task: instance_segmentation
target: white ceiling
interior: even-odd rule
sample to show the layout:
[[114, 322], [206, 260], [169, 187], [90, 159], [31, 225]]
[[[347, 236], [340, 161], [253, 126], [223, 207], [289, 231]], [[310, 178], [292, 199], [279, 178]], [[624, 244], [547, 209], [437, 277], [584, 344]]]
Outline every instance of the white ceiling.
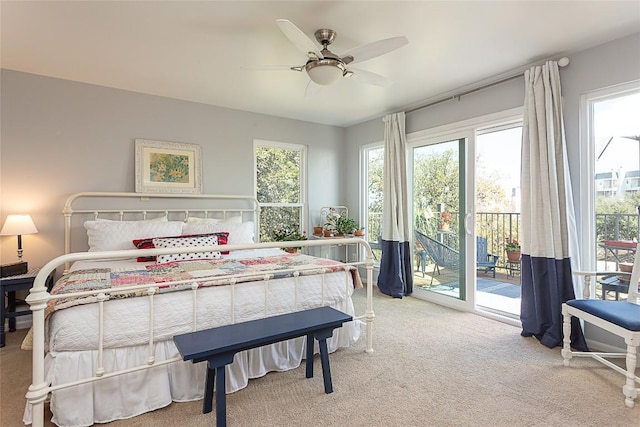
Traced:
[[[640, 31], [640, 1], [331, 1], [102, 1], [1, 1], [1, 64], [3, 68], [271, 115], [341, 126], [348, 126], [394, 111], [419, 105], [442, 94], [514, 71], [536, 62], [585, 49]], [[386, 87], [366, 85], [353, 78], [345, 78], [313, 95], [304, 96], [308, 78], [306, 74], [292, 71], [255, 71], [250, 66], [269, 65], [303, 65], [306, 59], [282, 33], [274, 21], [279, 18], [289, 19], [311, 38], [318, 28], [331, 28], [339, 34], [330, 48], [335, 54], [377, 40], [402, 35], [408, 38], [409, 44], [386, 55], [357, 64], [358, 68], [381, 74], [395, 83]]]

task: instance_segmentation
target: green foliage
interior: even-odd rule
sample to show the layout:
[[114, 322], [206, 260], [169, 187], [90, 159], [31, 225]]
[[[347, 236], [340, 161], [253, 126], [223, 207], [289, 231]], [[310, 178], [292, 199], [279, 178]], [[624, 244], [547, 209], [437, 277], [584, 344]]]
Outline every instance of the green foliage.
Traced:
[[598, 241], [613, 239], [633, 240], [634, 238], [638, 239], [638, 212], [637, 207], [640, 206], [640, 192], [634, 193], [627, 193], [624, 198], [610, 198], [600, 196], [596, 198], [596, 237]]
[[[270, 146], [257, 146], [256, 151], [257, 196], [259, 203], [288, 204], [300, 203], [301, 191], [301, 152], [297, 150]], [[260, 241], [272, 241], [274, 230], [282, 227], [291, 228], [298, 228], [302, 218], [302, 210], [300, 206], [261, 206]]]
[[272, 241], [292, 241], [307, 240], [306, 232], [300, 232], [300, 228], [299, 224], [294, 224], [290, 226], [285, 226], [279, 227], [274, 230], [272, 234]]
[[260, 146], [256, 148], [257, 196], [260, 203], [298, 203], [300, 200], [300, 188], [301, 152], [285, 148]]
[[455, 150], [452, 149], [437, 153], [422, 154], [417, 151], [414, 160], [414, 210], [417, 214], [428, 210], [436, 213], [438, 204], [444, 204], [444, 206], [453, 208], [459, 206], [459, 184], [458, 161], [457, 155]]
[[368, 206], [369, 212], [382, 212], [383, 208], [384, 168], [384, 150], [382, 148], [369, 151], [368, 165]]
[[260, 240], [264, 242], [273, 241], [273, 231], [282, 227], [294, 228], [299, 226], [302, 215], [302, 209], [299, 207], [282, 207], [264, 206], [261, 207], [260, 224]]
[[521, 247], [517, 240], [512, 238], [506, 238], [505, 241], [505, 251], [508, 252], [519, 252], [521, 251]]
[[[445, 151], [426, 154], [416, 149], [414, 159], [414, 178], [413, 185], [414, 219], [416, 228], [430, 235], [435, 234], [438, 224], [438, 206], [443, 205], [449, 209], [456, 209], [459, 205], [459, 178], [457, 150], [451, 149]], [[453, 223], [454, 231], [457, 224]]]
[[339, 217], [336, 222], [335, 231], [340, 234], [349, 234], [358, 228], [358, 224], [355, 220], [351, 218]]

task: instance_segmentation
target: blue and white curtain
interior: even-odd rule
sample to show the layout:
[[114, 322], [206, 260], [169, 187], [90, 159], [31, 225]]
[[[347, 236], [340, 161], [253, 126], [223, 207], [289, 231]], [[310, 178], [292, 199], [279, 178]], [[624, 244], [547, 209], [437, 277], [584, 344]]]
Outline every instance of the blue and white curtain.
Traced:
[[406, 155], [405, 112], [385, 115], [384, 188], [382, 239], [382, 255], [378, 280], [377, 284], [381, 292], [396, 298], [401, 298], [412, 293], [413, 289], [413, 281], [411, 261], [411, 252], [409, 243], [411, 226], [407, 212], [408, 205]]
[[[562, 321], [561, 306], [563, 302], [575, 298], [572, 273], [572, 259], [578, 260], [577, 232], [568, 165], [563, 122], [559, 69], [556, 61], [548, 61], [545, 65], [533, 67], [525, 72], [525, 96], [522, 153], [521, 189], [522, 201], [522, 283], [521, 316], [523, 336], [534, 336], [543, 344], [551, 348], [562, 344]], [[574, 319], [572, 330], [572, 346], [577, 349], [587, 349], [577, 317]]]

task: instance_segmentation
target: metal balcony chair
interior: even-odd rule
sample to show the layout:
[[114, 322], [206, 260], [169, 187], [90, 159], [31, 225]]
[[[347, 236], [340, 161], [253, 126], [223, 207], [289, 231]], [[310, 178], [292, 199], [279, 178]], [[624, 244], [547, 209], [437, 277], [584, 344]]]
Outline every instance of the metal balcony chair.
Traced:
[[[639, 391], [640, 377], [635, 375], [637, 364], [637, 354], [640, 343], [640, 305], [638, 299], [638, 282], [640, 275], [640, 249], [636, 248], [635, 259], [631, 275], [627, 301], [615, 301], [596, 299], [574, 299], [562, 304], [563, 322], [563, 345], [562, 354], [565, 366], [569, 366], [572, 357], [590, 357], [627, 377], [622, 389], [625, 398], [625, 405], [631, 409], [634, 405], [634, 400], [638, 397]], [[626, 353], [583, 351], [573, 351], [570, 346], [571, 324], [572, 316], [603, 329], [624, 339], [626, 346]], [[609, 358], [626, 358], [626, 369], [611, 362]], [[596, 273], [589, 273], [575, 272], [589, 277]]]
[[[440, 275], [440, 266], [457, 270], [459, 261], [459, 252], [452, 248], [416, 230], [416, 239], [423, 248], [416, 251], [416, 260], [420, 267], [424, 278], [427, 257], [431, 258], [435, 264], [433, 273], [431, 283], [436, 272]], [[477, 266], [479, 271], [492, 272], [494, 279], [496, 276], [496, 265], [500, 256], [488, 253], [487, 239], [483, 237], [478, 236], [476, 240], [477, 258]]]
[[477, 270], [485, 272], [493, 272], [493, 278], [497, 277], [496, 276], [496, 265], [500, 256], [488, 253], [488, 246], [487, 239], [484, 237], [477, 236], [476, 240], [477, 260]]
[[432, 285], [436, 270], [440, 275], [440, 267], [448, 268], [457, 271], [459, 268], [459, 252], [452, 248], [416, 230], [415, 231], [415, 235], [418, 242], [420, 243], [426, 254], [434, 263], [434, 269], [431, 278], [430, 286]]

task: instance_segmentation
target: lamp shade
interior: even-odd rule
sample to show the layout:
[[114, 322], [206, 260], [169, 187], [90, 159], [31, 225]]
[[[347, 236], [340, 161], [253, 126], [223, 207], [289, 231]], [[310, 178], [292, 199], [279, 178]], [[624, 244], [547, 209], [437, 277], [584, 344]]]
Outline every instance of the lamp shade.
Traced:
[[0, 235], [19, 235], [32, 234], [39, 233], [30, 215], [26, 214], [14, 214], [12, 215], [8, 215], [2, 228]]

